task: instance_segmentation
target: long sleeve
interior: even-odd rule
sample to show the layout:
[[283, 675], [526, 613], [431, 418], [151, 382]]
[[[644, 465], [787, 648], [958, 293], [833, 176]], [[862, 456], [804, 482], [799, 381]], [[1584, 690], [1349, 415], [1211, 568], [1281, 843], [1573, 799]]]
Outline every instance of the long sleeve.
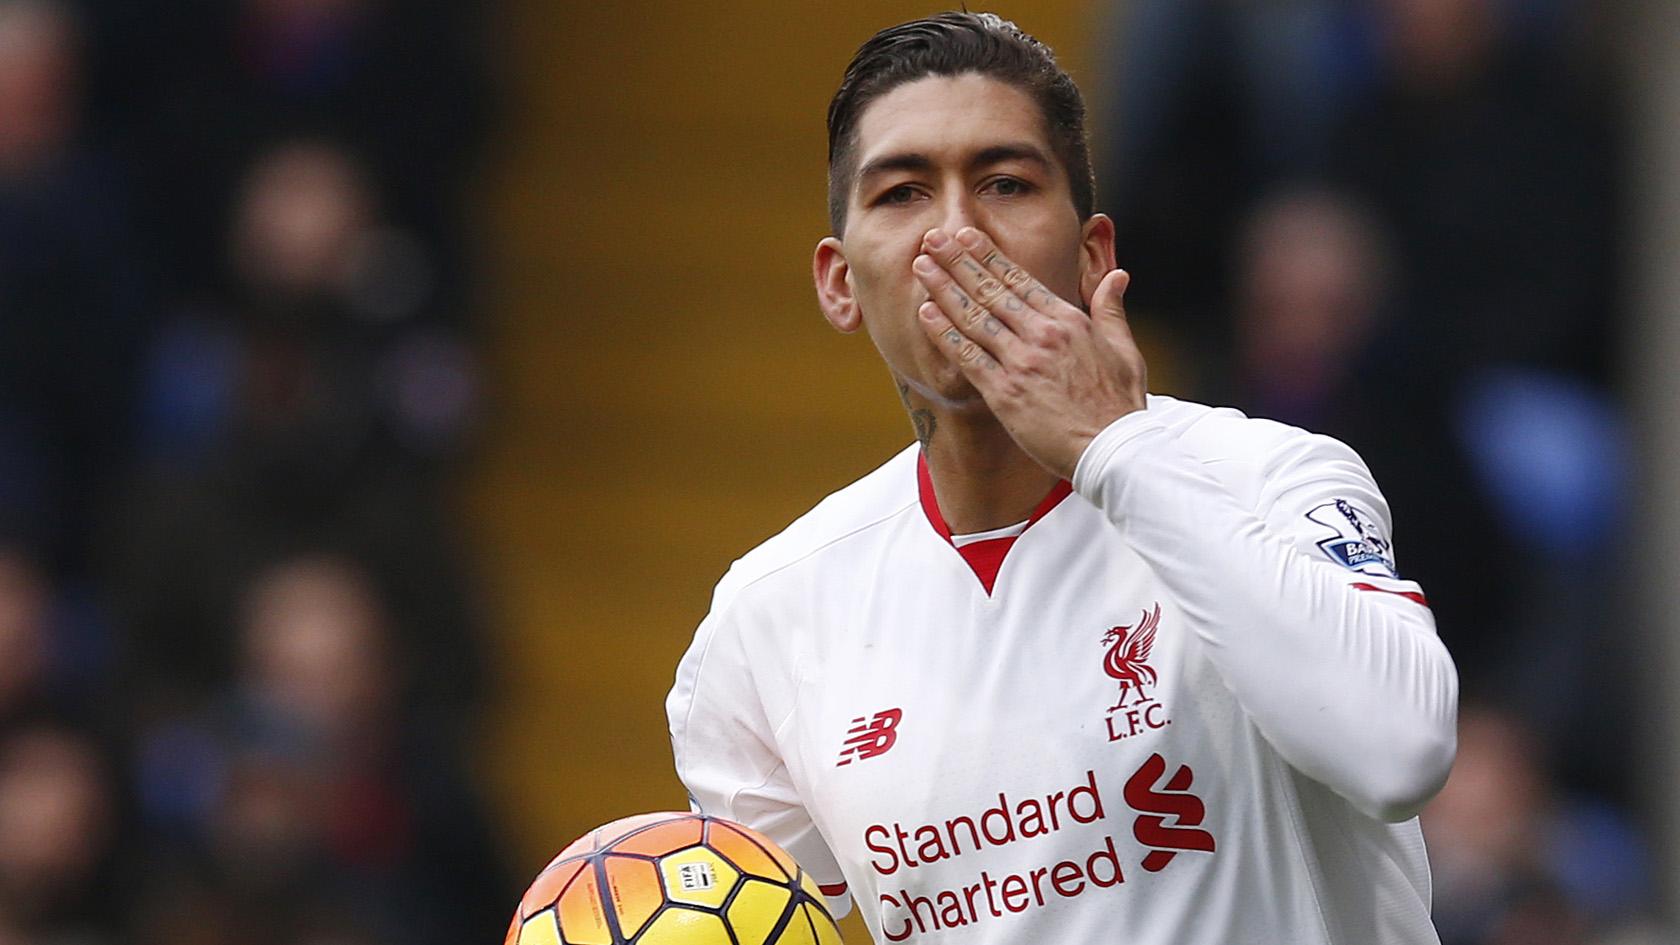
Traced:
[[693, 810], [750, 826], [780, 844], [821, 885], [831, 913], [838, 917], [849, 911], [851, 902], [838, 864], [813, 822], [777, 750], [773, 725], [765, 712], [741, 636], [742, 629], [730, 604], [730, 578], [726, 578], [714, 599], [713, 608], [678, 667], [675, 683], [667, 698], [666, 707], [677, 773], [687, 789]]
[[[1395, 576], [1385, 502], [1357, 454], [1332, 438], [1300, 433], [1271, 437], [1257, 456], [1207, 447], [1208, 433], [1198, 432], [1194, 449], [1151, 411], [1139, 411], [1118, 420], [1093, 440], [1077, 464], [1073, 488], [1099, 508], [1175, 596], [1222, 678], [1266, 739], [1294, 768], [1329, 787], [1369, 816], [1392, 822], [1413, 817], [1444, 783], [1456, 750], [1457, 675], [1420, 588]], [[1239, 501], [1220, 464], [1247, 464], [1244, 474], [1262, 484]]]

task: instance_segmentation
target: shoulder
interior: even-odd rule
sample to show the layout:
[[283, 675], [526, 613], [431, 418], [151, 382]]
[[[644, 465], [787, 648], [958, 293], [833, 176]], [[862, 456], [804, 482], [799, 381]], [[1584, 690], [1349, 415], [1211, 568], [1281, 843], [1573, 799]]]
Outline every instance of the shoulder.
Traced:
[[1151, 395], [1148, 410], [1175, 438], [1179, 446], [1259, 510], [1291, 504], [1295, 498], [1327, 489], [1354, 497], [1386, 522], [1390, 511], [1367, 466], [1355, 450], [1336, 438], [1277, 421], [1251, 417], [1232, 407], [1214, 407], [1168, 397]]
[[1148, 413], [1168, 428], [1182, 447], [1204, 462], [1263, 462], [1292, 453], [1334, 453], [1352, 450], [1333, 438], [1278, 421], [1248, 416], [1235, 407], [1216, 407], [1160, 395], [1150, 395]]
[[1278, 421], [1248, 416], [1234, 407], [1215, 407], [1164, 396], [1150, 395], [1148, 411], [1172, 433], [1181, 447], [1205, 464], [1224, 463], [1248, 464], [1269, 477], [1305, 471], [1324, 465], [1356, 470], [1368, 478], [1363, 461], [1351, 447], [1332, 437]]
[[727, 605], [737, 594], [763, 583], [816, 556], [840, 550], [917, 507], [916, 462], [919, 447], [911, 445], [857, 481], [833, 493], [779, 532], [737, 559], [717, 587], [713, 605], [714, 612]]
[[[765, 718], [781, 718], [792, 698], [788, 686], [796, 671], [798, 641], [786, 631], [801, 624], [796, 615], [815, 605], [818, 593], [841, 593], [840, 589], [811, 576], [828, 574], [832, 554], [852, 555], [859, 547], [876, 547], [869, 539], [908, 510], [917, 508], [915, 463], [918, 448], [913, 445], [867, 475], [831, 495], [775, 535], [736, 560], [716, 586], [709, 611], [680, 662], [667, 705], [674, 735], [680, 738], [697, 701], [735, 706], [750, 693]], [[821, 570], [805, 566], [814, 561], [824, 562]], [[714, 681], [702, 687], [701, 676]]]

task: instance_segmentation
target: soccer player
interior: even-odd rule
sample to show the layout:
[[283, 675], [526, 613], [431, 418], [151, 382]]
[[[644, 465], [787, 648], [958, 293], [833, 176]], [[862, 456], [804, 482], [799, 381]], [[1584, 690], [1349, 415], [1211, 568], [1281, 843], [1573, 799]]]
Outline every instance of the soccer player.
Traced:
[[1144, 363], [1126, 324], [1111, 220], [1095, 211], [1080, 94], [1044, 45], [992, 14], [947, 13], [884, 30], [859, 49], [829, 107], [830, 235], [816, 246], [813, 269], [821, 309], [837, 330], [868, 332], [896, 383], [919, 441], [827, 500], [732, 566], [678, 671], [667, 705], [677, 767], [698, 810], [754, 825], [785, 845], [821, 882], [836, 914], [856, 900], [876, 941], [1054, 945], [1391, 945], [1432, 942], [1429, 873], [1416, 813], [1444, 782], [1455, 751], [1456, 674], [1419, 586], [1396, 576], [1385, 502], [1360, 458], [1338, 441], [1232, 411], [1146, 394]]

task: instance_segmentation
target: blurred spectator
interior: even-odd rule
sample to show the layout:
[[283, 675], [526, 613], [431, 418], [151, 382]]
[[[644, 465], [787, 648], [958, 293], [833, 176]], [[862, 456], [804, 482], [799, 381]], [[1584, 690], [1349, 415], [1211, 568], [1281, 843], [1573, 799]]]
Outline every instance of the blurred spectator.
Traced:
[[84, 576], [88, 531], [123, 471], [129, 437], [134, 361], [148, 304], [126, 215], [125, 178], [115, 163], [84, 136], [78, 108], [82, 73], [77, 24], [66, 7], [48, 0], [0, 0], [0, 528], [44, 551], [47, 567], [58, 575]]
[[[1579, 56], [1588, 34], [1572, 0], [1520, 3], [1495, 0], [1291, 0], [1261, 4], [1224, 0], [1143, 0], [1113, 7], [1112, 29], [1123, 40], [1109, 62], [1107, 106], [1116, 119], [1099, 151], [1102, 204], [1116, 217], [1121, 262], [1142, 275], [1131, 299], [1139, 315], [1172, 341], [1194, 389], [1217, 388], [1230, 365], [1233, 246], [1229, 238], [1257, 198], [1288, 181], [1334, 176], [1370, 202], [1394, 233], [1402, 271], [1401, 304], [1422, 329], [1455, 327], [1468, 335], [1417, 353], [1472, 363], [1491, 355], [1564, 361], [1599, 378], [1614, 344], [1612, 293], [1615, 212], [1614, 102], [1596, 70]], [[1512, 338], [1516, 312], [1531, 311], [1526, 337]], [[1431, 331], [1411, 348], [1437, 345], [1441, 332]]]
[[1118, 259], [1140, 277], [1128, 294], [1128, 307], [1168, 344], [1167, 357], [1192, 390], [1223, 387], [1232, 366], [1233, 344], [1229, 308], [1234, 270], [1232, 235], [1255, 200], [1285, 182], [1312, 179], [1327, 168], [1331, 136], [1344, 111], [1358, 102], [1371, 80], [1374, 37], [1362, 4], [1338, 0], [1285, 0], [1261, 4], [1236, 0], [1141, 0], [1112, 6], [1109, 29], [1120, 39], [1103, 47], [1118, 50], [1106, 58], [1108, 75], [1092, 97], [1113, 116], [1098, 147], [1099, 203], [1116, 219]]
[[107, 629], [102, 614], [82, 601], [59, 594], [42, 569], [23, 550], [0, 543], [0, 734], [33, 721], [47, 720], [83, 727], [100, 722], [107, 709]]
[[[208, 711], [156, 726], [142, 744], [142, 796], [146, 817], [180, 884], [160, 898], [206, 914], [204, 928], [246, 929], [259, 921], [277, 945], [295, 940], [286, 936], [365, 929], [385, 941], [439, 944], [464, 940], [500, 920], [511, 891], [493, 849], [484, 808], [459, 767], [457, 746], [403, 700], [403, 669], [385, 609], [364, 572], [341, 558], [303, 555], [264, 569], [249, 590], [243, 610], [241, 669], [237, 684]], [[166, 941], [173, 916], [153, 916], [152, 939]]]
[[218, 258], [217, 233], [246, 166], [278, 136], [317, 135], [342, 141], [365, 157], [381, 201], [397, 226], [414, 233], [437, 282], [436, 312], [455, 320], [464, 317], [472, 255], [464, 231], [467, 192], [488, 127], [490, 89], [483, 3], [470, 0], [137, 0], [100, 10], [113, 59], [126, 65], [129, 85], [111, 81], [104, 102], [113, 120], [121, 123], [146, 164], [151, 218], [170, 246], [171, 287], [190, 294], [205, 288], [203, 260]]
[[410, 236], [383, 223], [364, 174], [346, 150], [321, 140], [295, 140], [276, 145], [250, 169], [235, 208], [227, 255], [233, 280], [220, 303], [192, 306], [163, 327], [149, 366], [142, 435], [148, 455], [191, 465], [248, 422], [302, 429], [323, 423], [339, 424], [338, 443], [322, 445], [337, 453], [357, 448], [359, 439], [375, 436], [422, 463], [451, 458], [461, 447], [475, 405], [476, 377], [471, 353], [451, 333], [412, 322], [431, 292], [431, 272]]
[[32, 715], [48, 699], [47, 690], [48, 653], [47, 622], [50, 602], [45, 582], [29, 562], [18, 552], [0, 548], [0, 732], [6, 731], [16, 720]]
[[305, 546], [333, 545], [353, 552], [376, 572], [419, 659], [423, 688], [434, 703], [461, 706], [476, 697], [481, 663], [470, 597], [441, 490], [449, 463], [462, 448], [476, 399], [476, 368], [467, 347], [442, 329], [420, 327], [406, 319], [427, 278], [402, 235], [385, 226], [362, 171], [347, 153], [329, 143], [305, 140], [279, 145], [254, 164], [241, 190], [227, 252], [237, 280], [220, 304], [194, 307], [166, 324], [151, 352], [142, 438], [150, 466], [120, 533], [116, 570], [137, 677], [189, 695], [220, 679], [229, 666], [226, 634], [239, 588], [261, 562]]
[[1394, 261], [1376, 222], [1344, 196], [1324, 188], [1305, 187], [1279, 192], [1261, 201], [1247, 222], [1240, 241], [1236, 291], [1237, 378], [1241, 386], [1235, 393], [1258, 414], [1313, 429], [1348, 429], [1363, 417], [1343, 419], [1368, 394], [1372, 339], [1384, 328]]
[[120, 907], [111, 871], [116, 805], [105, 766], [90, 742], [68, 731], [48, 726], [32, 726], [0, 738], [0, 941], [16, 941], [22, 945], [80, 945], [111, 941]]
[[1338, 138], [1337, 174], [1376, 206], [1393, 231], [1405, 278], [1397, 287], [1409, 329], [1402, 355], [1422, 385], [1439, 384], [1453, 394], [1467, 371], [1489, 364], [1520, 363], [1602, 382], [1619, 336], [1614, 267], [1617, 228], [1615, 108], [1603, 87], [1566, 70], [1557, 52], [1517, 43], [1492, 0], [1382, 0], [1379, 6], [1385, 44], [1384, 70], [1368, 104], [1348, 112]]
[[1606, 942], [1643, 927], [1654, 889], [1647, 850], [1623, 815], [1603, 803], [1565, 795], [1554, 782], [1545, 760], [1548, 755], [1522, 723], [1507, 713], [1468, 704], [1461, 713], [1458, 758], [1447, 786], [1423, 814], [1434, 879], [1434, 918], [1445, 945], [1540, 945]]

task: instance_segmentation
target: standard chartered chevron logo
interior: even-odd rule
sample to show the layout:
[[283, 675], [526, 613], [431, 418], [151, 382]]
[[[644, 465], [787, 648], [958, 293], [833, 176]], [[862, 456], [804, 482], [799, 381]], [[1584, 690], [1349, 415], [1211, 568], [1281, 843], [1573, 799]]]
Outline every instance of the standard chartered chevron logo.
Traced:
[[1211, 833], [1197, 828], [1205, 819], [1205, 806], [1199, 797], [1189, 792], [1194, 780], [1193, 770], [1188, 765], [1180, 765], [1160, 791], [1155, 788], [1168, 767], [1165, 759], [1157, 753], [1151, 756], [1126, 783], [1123, 792], [1127, 804], [1141, 813], [1134, 822], [1133, 831], [1136, 841], [1152, 850], [1142, 861], [1143, 869], [1152, 872], [1163, 870], [1180, 851], [1214, 852], [1216, 843]]

